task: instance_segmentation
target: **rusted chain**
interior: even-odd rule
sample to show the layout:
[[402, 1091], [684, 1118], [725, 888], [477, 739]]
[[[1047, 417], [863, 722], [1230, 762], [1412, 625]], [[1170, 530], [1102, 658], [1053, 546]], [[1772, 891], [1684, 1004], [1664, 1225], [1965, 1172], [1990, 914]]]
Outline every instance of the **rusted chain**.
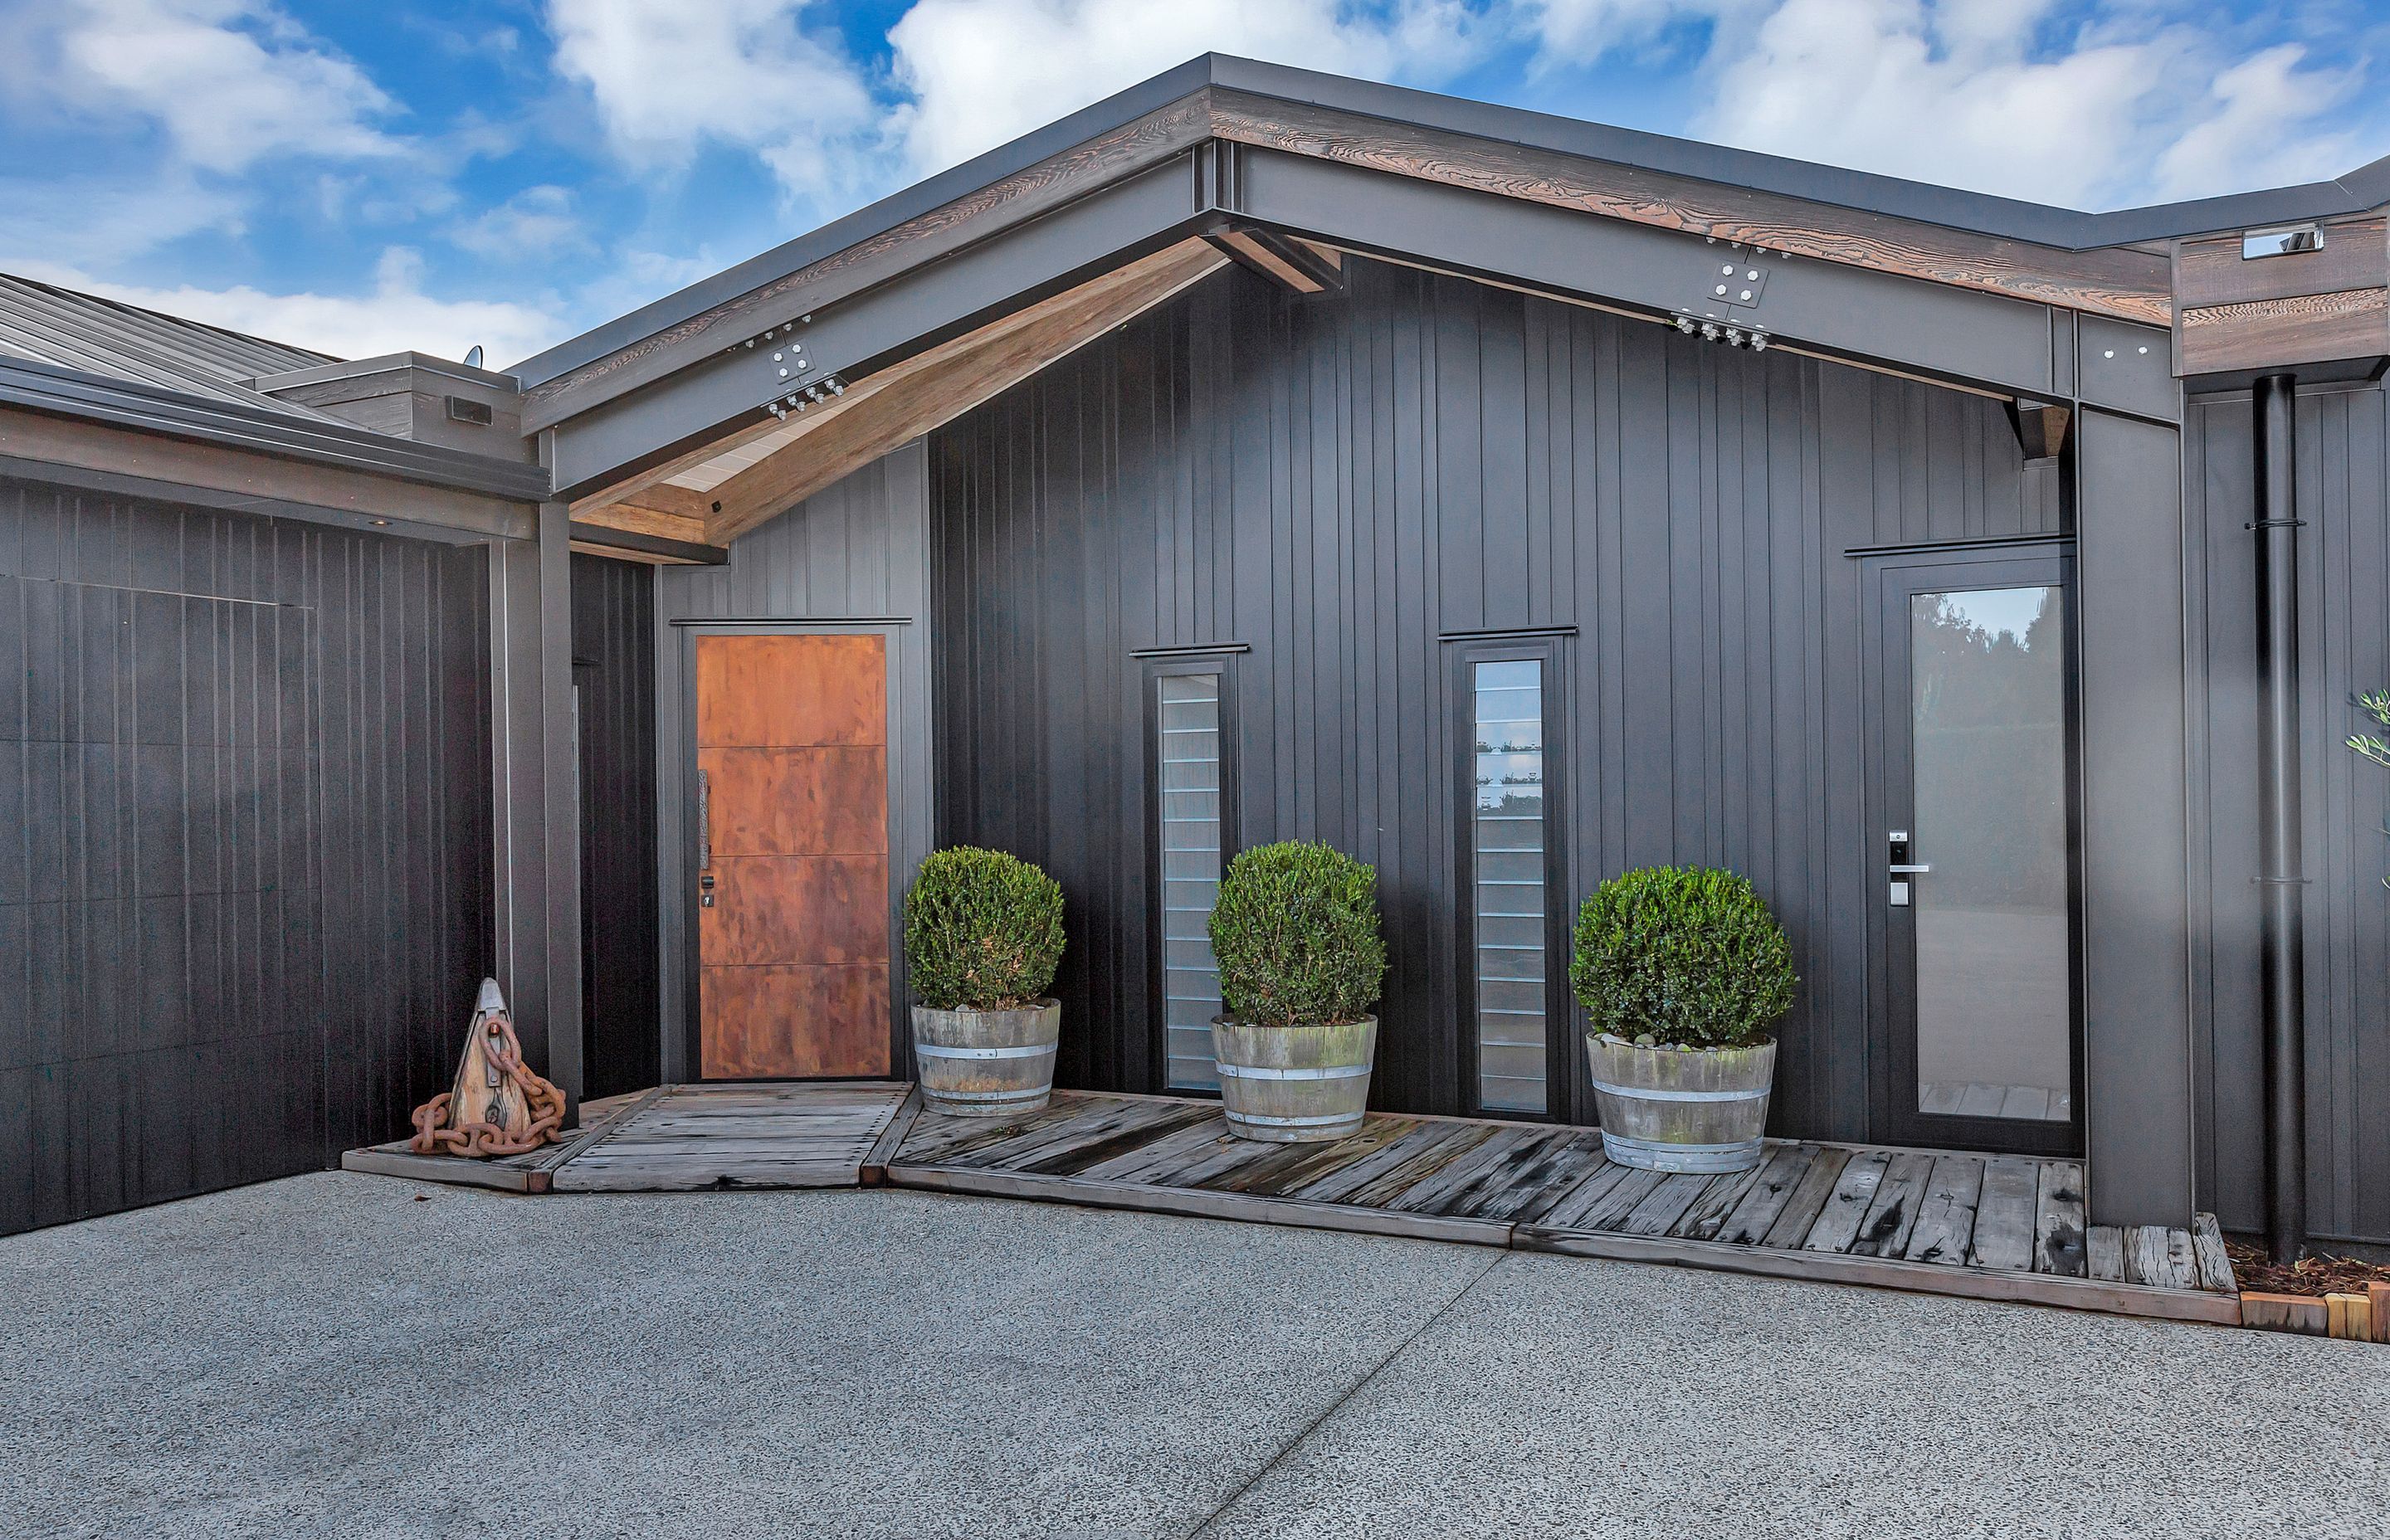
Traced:
[[452, 1103], [454, 1091], [443, 1091], [412, 1113], [416, 1134], [409, 1148], [418, 1154], [443, 1153], [474, 1159], [526, 1153], [550, 1141], [562, 1123], [566, 1100], [559, 1088], [522, 1064], [520, 1046], [508, 1015], [501, 1011], [490, 1015], [475, 1028], [485, 1033], [484, 1052], [490, 1063], [520, 1088], [533, 1119], [520, 1136], [510, 1136], [502, 1125], [483, 1121], [443, 1128]]

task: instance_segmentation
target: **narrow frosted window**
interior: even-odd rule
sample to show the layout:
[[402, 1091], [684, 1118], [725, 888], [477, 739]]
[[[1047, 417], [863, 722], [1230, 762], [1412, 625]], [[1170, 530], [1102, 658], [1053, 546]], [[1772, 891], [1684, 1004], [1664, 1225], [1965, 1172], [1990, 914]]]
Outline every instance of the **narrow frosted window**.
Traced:
[[1216, 899], [1223, 863], [1220, 680], [1218, 674], [1189, 674], [1158, 678], [1159, 849], [1162, 887], [1163, 970], [1168, 1085], [1173, 1088], [1216, 1089], [1218, 1084], [1210, 1035], [1210, 1021], [1221, 1009], [1217, 969], [1208, 940], [1208, 921]]
[[1474, 735], [1472, 819], [1475, 979], [1480, 1105], [1484, 1110], [1544, 1113], [1548, 1109], [1546, 819], [1542, 661], [1530, 659], [1471, 663]]

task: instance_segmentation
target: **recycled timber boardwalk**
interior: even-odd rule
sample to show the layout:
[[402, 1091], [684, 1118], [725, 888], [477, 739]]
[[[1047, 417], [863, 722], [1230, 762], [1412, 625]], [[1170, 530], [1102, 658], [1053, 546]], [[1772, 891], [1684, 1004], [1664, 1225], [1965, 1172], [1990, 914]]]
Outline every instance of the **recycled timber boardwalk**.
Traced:
[[1228, 1136], [1215, 1102], [1059, 1091], [1046, 1112], [1000, 1123], [923, 1112], [914, 1119], [885, 1170], [890, 1184], [914, 1187], [1372, 1232], [2191, 1320], [2239, 1324], [2239, 1299], [2219, 1234], [2204, 1215], [2198, 1231], [2086, 1226], [2080, 1162], [1772, 1140], [1755, 1171], [1720, 1175], [1643, 1172], [1608, 1162], [1591, 1128], [1372, 1113], [1361, 1133], [1328, 1145], [1260, 1145]]
[[1357, 1135], [1329, 1144], [1268, 1146], [1229, 1136], [1215, 1100], [1059, 1091], [1046, 1110], [1016, 1119], [959, 1118], [925, 1111], [907, 1084], [870, 1083], [676, 1084], [585, 1107], [583, 1126], [561, 1144], [506, 1161], [413, 1156], [402, 1142], [348, 1153], [344, 1168], [529, 1192], [649, 1191], [880, 1185], [1375, 1233], [2233, 1325], [2242, 1310], [2220, 1235], [2205, 1214], [2194, 1229], [2087, 1227], [2079, 1161], [1773, 1140], [1755, 1171], [1720, 1175], [1643, 1172], [1609, 1163], [1592, 1128], [1373, 1113]]

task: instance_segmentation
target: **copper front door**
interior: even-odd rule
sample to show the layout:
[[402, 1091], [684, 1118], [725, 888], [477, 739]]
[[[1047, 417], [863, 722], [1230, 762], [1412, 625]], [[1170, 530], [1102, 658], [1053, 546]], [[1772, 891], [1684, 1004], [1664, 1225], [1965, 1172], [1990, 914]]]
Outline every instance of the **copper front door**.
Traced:
[[708, 1078], [883, 1076], [891, 1071], [886, 639], [879, 635], [708, 635], [695, 638], [696, 719], [700, 802], [699, 941], [701, 1073]]

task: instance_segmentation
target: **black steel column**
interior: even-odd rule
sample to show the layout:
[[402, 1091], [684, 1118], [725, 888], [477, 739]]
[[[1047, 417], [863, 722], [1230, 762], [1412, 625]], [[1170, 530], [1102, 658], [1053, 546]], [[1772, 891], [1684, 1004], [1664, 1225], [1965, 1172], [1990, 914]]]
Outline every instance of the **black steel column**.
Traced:
[[2260, 679], [2259, 884], [2262, 890], [2261, 980], [2268, 1119], [2268, 1240], [2274, 1260], [2284, 1264], [2297, 1257], [2306, 1238], [2303, 964], [2303, 893], [2298, 711], [2297, 518], [2295, 497], [2295, 381], [2290, 375], [2269, 375], [2255, 381], [2253, 410], [2257, 659]]

